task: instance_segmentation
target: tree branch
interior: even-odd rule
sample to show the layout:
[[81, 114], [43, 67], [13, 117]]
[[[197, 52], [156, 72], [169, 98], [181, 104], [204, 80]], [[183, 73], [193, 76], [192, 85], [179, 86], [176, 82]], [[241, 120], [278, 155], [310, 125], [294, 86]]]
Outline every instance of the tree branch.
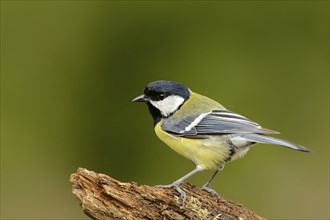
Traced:
[[71, 175], [70, 180], [73, 184], [72, 189], [73, 194], [80, 200], [80, 204], [83, 209], [84, 213], [94, 220], [123, 219], [131, 220], [140, 219], [207, 219], [229, 220], [231, 219], [248, 220], [262, 220], [264, 219], [241, 205], [222, 197], [218, 199], [205, 191], [195, 186], [188, 183], [182, 183], [181, 188], [185, 190], [187, 194], [187, 200], [182, 202], [177, 193], [172, 189], [163, 189], [145, 185], [139, 186], [135, 182], [127, 183], [120, 182], [104, 174], [99, 174], [80, 167], [76, 172]]

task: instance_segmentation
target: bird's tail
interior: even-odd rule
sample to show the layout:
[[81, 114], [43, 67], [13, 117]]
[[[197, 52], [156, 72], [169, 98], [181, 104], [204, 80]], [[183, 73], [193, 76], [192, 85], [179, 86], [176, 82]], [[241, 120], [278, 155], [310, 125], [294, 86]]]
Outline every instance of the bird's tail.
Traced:
[[279, 145], [290, 148], [296, 150], [307, 152], [311, 151], [309, 149], [294, 143], [284, 140], [268, 136], [261, 134], [250, 133], [248, 134], [243, 134], [239, 136], [242, 137], [252, 142], [260, 143], [271, 144]]

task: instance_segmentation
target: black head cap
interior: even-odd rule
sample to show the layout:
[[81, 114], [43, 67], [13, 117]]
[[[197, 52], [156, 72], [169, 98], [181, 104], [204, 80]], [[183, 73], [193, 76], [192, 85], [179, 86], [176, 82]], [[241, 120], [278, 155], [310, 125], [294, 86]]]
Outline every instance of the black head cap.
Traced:
[[160, 80], [159, 81], [155, 81], [150, 83], [146, 86], [144, 91], [144, 95], [155, 101], [164, 99], [168, 96], [173, 95], [177, 95], [185, 99], [186, 100], [190, 97], [190, 93], [189, 89], [185, 86], [179, 83], [170, 81]]

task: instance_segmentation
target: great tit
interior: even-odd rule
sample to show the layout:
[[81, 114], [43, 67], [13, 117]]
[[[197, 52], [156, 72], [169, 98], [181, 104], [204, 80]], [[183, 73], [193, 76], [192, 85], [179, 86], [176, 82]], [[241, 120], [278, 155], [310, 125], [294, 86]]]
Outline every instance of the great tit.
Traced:
[[268, 136], [268, 134], [275, 134], [279, 132], [263, 128], [258, 124], [247, 118], [238, 114], [228, 110], [217, 102], [207, 97], [193, 92], [188, 88], [180, 83], [168, 81], [160, 80], [148, 84], [145, 88], [143, 94], [131, 100], [135, 102], [145, 102], [153, 119], [153, 122], [156, 135], [172, 149], [195, 164], [195, 169], [179, 179], [168, 185], [160, 185], [160, 187], [168, 188], [173, 187], [185, 200], [186, 194], [179, 186], [183, 181], [200, 171], [208, 169], [215, 169], [215, 171], [207, 182], [203, 185], [203, 189], [214, 195], [218, 195], [210, 186], [211, 182], [219, 171], [224, 168], [225, 163], [241, 157], [246, 154], [250, 147], [257, 143], [274, 144], [301, 151], [308, 152], [309, 149], [288, 141]]

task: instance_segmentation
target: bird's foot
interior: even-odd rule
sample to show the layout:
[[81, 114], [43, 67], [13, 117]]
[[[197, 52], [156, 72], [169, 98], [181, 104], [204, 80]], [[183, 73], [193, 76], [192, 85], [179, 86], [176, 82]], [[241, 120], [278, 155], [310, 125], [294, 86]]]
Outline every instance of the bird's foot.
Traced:
[[184, 203], [187, 197], [185, 191], [180, 188], [178, 184], [172, 183], [173, 184], [163, 185], [157, 185], [154, 187], [161, 188], [174, 188], [180, 195], [180, 197]]
[[208, 185], [205, 185], [201, 188], [204, 190], [208, 192], [214, 196], [219, 197], [218, 193], [214, 190], [209, 187]]

